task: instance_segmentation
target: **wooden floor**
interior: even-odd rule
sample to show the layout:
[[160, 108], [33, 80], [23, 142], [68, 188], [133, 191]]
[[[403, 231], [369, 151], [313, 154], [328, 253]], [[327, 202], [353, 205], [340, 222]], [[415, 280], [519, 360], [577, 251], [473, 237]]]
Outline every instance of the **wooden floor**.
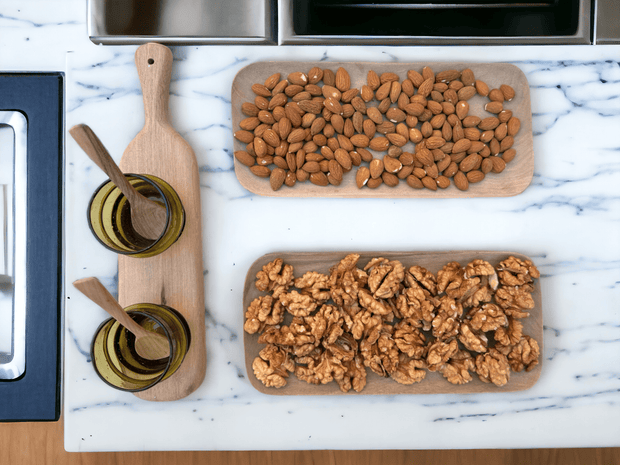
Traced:
[[620, 448], [590, 449], [486, 450], [446, 451], [324, 451], [270, 452], [151, 452], [129, 453], [66, 453], [63, 447], [63, 429], [61, 421], [54, 423], [0, 423], [0, 465], [187, 465], [288, 465], [292, 464], [309, 465], [442, 465], [473, 465], [488, 464], [527, 465], [535, 464], [554, 465], [620, 465]]

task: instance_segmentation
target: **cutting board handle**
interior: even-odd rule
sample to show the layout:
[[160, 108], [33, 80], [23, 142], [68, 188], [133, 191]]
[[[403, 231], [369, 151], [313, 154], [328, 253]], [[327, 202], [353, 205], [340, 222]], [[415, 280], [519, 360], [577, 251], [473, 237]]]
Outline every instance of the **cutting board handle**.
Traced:
[[145, 126], [149, 126], [157, 123], [168, 125], [168, 113], [169, 91], [173, 58], [171, 50], [167, 47], [163, 45], [155, 43], [147, 43], [138, 48], [135, 55], [135, 61], [141, 85], [143, 96], [145, 115]]

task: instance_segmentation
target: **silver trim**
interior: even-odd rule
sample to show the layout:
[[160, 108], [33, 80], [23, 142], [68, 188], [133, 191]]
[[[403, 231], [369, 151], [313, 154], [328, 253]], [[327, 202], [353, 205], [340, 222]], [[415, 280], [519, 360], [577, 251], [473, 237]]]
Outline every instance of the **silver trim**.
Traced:
[[26, 362], [25, 344], [26, 334], [26, 271], [27, 199], [27, 121], [25, 116], [17, 111], [0, 111], [0, 126], [7, 126], [12, 128], [14, 133], [13, 184], [12, 194], [13, 200], [8, 206], [10, 214], [7, 231], [7, 238], [12, 242], [13, 257], [9, 261], [9, 267], [12, 265], [12, 275], [10, 267], [9, 274], [13, 278], [8, 280], [13, 294], [13, 315], [12, 348], [11, 353], [0, 353], [0, 380], [10, 380], [18, 378], [25, 372]]

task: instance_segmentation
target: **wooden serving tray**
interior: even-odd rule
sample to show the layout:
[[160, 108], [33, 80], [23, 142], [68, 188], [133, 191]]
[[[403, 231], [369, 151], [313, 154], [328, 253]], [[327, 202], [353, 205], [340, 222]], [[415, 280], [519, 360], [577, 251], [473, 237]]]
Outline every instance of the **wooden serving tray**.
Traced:
[[[264, 394], [277, 395], [348, 395], [373, 394], [380, 395], [403, 394], [459, 394], [520, 391], [528, 389], [536, 383], [540, 375], [543, 361], [543, 325], [540, 280], [535, 280], [533, 296], [535, 307], [530, 311], [530, 316], [519, 321], [523, 322], [523, 333], [532, 337], [538, 342], [541, 354], [538, 365], [529, 372], [512, 373], [509, 382], [502, 387], [480, 381], [477, 375], [472, 373], [473, 381], [463, 385], [454, 385], [445, 380], [441, 374], [427, 371], [426, 378], [419, 383], [404, 386], [389, 378], [382, 378], [367, 368], [367, 384], [360, 394], [352, 390], [344, 394], [335, 381], [324, 385], [312, 385], [298, 379], [293, 373], [289, 374], [287, 385], [280, 389], [266, 387], [255, 377], [252, 367], [252, 362], [265, 345], [258, 343], [258, 334], [244, 333], [245, 361], [248, 377], [253, 387]], [[420, 265], [435, 273], [451, 261], [457, 261], [464, 266], [474, 259], [479, 258], [486, 260], [494, 266], [511, 255], [521, 259], [530, 259], [526, 256], [518, 253], [493, 251], [447, 251], [443, 252], [361, 252], [359, 262], [363, 267], [372, 257], [382, 257], [399, 260], [407, 267], [414, 265]], [[243, 304], [244, 323], [246, 310], [255, 298], [266, 293], [258, 291], [254, 285], [256, 273], [266, 264], [277, 258], [282, 258], [285, 263], [293, 266], [295, 278], [308, 271], [316, 271], [328, 274], [329, 268], [336, 264], [350, 252], [335, 252], [303, 253], [287, 252], [285, 253], [271, 253], [263, 256], [254, 262], [248, 271], [244, 287]]]
[[181, 399], [196, 390], [204, 380], [206, 369], [206, 340], [201, 221], [201, 207], [199, 173], [196, 159], [192, 148], [171, 125], [168, 119], [169, 86], [173, 59], [171, 50], [161, 44], [147, 43], [137, 49], [135, 59], [142, 88], [145, 112], [145, 125], [138, 135], [132, 140], [121, 158], [120, 167], [124, 172], [156, 175], [172, 186], [180, 197], [186, 216], [185, 228], [177, 242], [161, 254], [146, 258], [138, 258], [122, 255], [118, 255], [118, 287], [119, 301], [123, 307], [142, 302], [168, 305], [183, 315], [189, 326], [191, 337], [189, 350], [180, 368], [169, 378], [144, 391], [134, 393], [141, 399], [153, 401], [167, 401]]
[[[355, 182], [356, 167], [344, 175], [341, 186], [317, 186], [307, 181], [290, 188], [284, 185], [277, 191], [272, 190], [268, 178], [261, 178], [252, 174], [247, 166], [234, 159], [235, 173], [242, 186], [253, 193], [266, 196], [291, 197], [390, 198], [429, 198], [496, 197], [512, 196], [523, 192], [533, 179], [534, 159], [529, 85], [525, 75], [517, 66], [504, 63], [460, 63], [438, 62], [402, 63], [357, 62], [304, 62], [284, 61], [280, 62], [259, 62], [251, 64], [239, 71], [233, 82], [231, 95], [233, 132], [240, 129], [239, 122], [246, 117], [241, 112], [241, 105], [245, 102], [254, 102], [255, 96], [251, 89], [252, 84], [262, 83], [272, 74], [279, 72], [284, 80], [291, 72], [301, 71], [307, 72], [314, 66], [335, 71], [342, 65], [351, 76], [351, 87], [360, 88], [366, 83], [368, 71], [372, 69], [378, 73], [395, 72], [404, 80], [408, 70], [413, 69], [420, 72], [424, 66], [429, 66], [436, 72], [451, 69], [462, 70], [468, 68], [472, 69], [476, 78], [486, 82], [491, 89], [496, 88], [503, 84], [511, 85], [516, 92], [515, 98], [505, 104], [522, 123], [514, 144], [517, 155], [500, 174], [490, 173], [481, 183], [471, 184], [467, 191], [460, 191], [453, 185], [446, 189], [431, 190], [410, 188], [403, 180], [394, 189], [383, 184], [375, 189], [366, 188], [358, 189]], [[493, 115], [482, 109], [488, 98], [477, 95], [468, 101], [470, 105], [469, 114], [483, 118]], [[235, 151], [245, 149], [245, 144], [233, 138]], [[404, 151], [413, 152], [413, 145], [410, 141], [403, 147]], [[380, 158], [387, 152], [372, 152]], [[378, 102], [374, 101], [368, 105], [375, 106]]]

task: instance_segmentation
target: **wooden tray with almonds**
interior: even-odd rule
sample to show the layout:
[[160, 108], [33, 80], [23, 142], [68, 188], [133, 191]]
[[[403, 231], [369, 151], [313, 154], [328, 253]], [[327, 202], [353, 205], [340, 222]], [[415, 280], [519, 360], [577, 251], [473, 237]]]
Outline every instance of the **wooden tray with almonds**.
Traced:
[[[368, 71], [373, 70], [379, 75], [383, 73], [397, 73], [400, 82], [406, 79], [408, 70], [421, 71], [427, 65], [437, 74], [442, 71], [472, 69], [476, 80], [485, 82], [490, 89], [498, 89], [504, 84], [512, 87], [515, 92], [514, 98], [504, 104], [504, 108], [511, 111], [520, 121], [520, 129], [514, 138], [515, 156], [500, 173], [488, 172], [481, 182], [470, 183], [467, 190], [457, 190], [451, 177], [449, 187], [432, 190], [425, 188], [418, 189], [409, 186], [403, 177], [394, 188], [386, 185], [387, 181], [372, 189], [367, 186], [358, 189], [356, 182], [357, 165], [344, 174], [340, 185], [316, 185], [307, 180], [300, 182], [291, 187], [285, 184], [275, 191], [271, 188], [270, 178], [259, 177], [252, 173], [248, 167], [235, 158], [234, 162], [236, 175], [240, 183], [248, 190], [259, 195], [288, 197], [393, 198], [443, 198], [512, 196], [523, 192], [531, 182], [533, 176], [534, 160], [529, 84], [525, 75], [517, 66], [504, 63], [456, 63], [444, 62], [398, 63], [360, 62], [303, 62], [285, 61], [281, 62], [258, 62], [241, 69], [234, 79], [231, 91], [233, 135], [241, 129], [240, 122], [248, 117], [242, 111], [242, 103], [255, 101], [256, 94], [252, 91], [252, 85], [264, 83], [266, 79], [276, 73], [280, 73], [283, 80], [291, 73], [299, 72], [308, 73], [314, 66], [335, 72], [342, 66], [350, 76], [351, 88], [361, 89], [367, 82]], [[483, 118], [497, 116], [484, 110], [484, 105], [489, 102], [489, 98], [476, 95], [468, 99], [469, 115]], [[245, 151], [247, 145], [234, 137], [234, 151]], [[406, 152], [415, 153], [414, 144], [410, 141], [400, 148]], [[387, 152], [369, 151], [374, 157], [382, 159]], [[377, 106], [379, 102], [374, 98], [367, 106]], [[272, 163], [269, 167], [272, 173], [276, 166]], [[369, 166], [367, 162], [362, 161], [361, 166]]]
[[[471, 372], [473, 380], [466, 384], [459, 385], [451, 384], [439, 373], [427, 371], [426, 376], [421, 382], [409, 385], [400, 384], [388, 377], [382, 377], [367, 369], [367, 384], [359, 394], [376, 395], [407, 394], [458, 394], [519, 391], [528, 389], [536, 383], [540, 375], [543, 362], [542, 356], [543, 346], [543, 315], [540, 280], [534, 280], [532, 296], [534, 303], [529, 316], [520, 320], [523, 325], [523, 334], [532, 337], [538, 342], [540, 349], [539, 363], [531, 371], [511, 372], [509, 381], [501, 387], [481, 381], [476, 373]], [[456, 261], [464, 266], [475, 259], [484, 259], [495, 267], [511, 255], [522, 260], [530, 260], [526, 256], [517, 253], [494, 251], [445, 251], [441, 252], [362, 252], [357, 266], [361, 268], [374, 257], [382, 257], [392, 260], [398, 260], [407, 268], [414, 265], [422, 266], [434, 274], [449, 262]], [[277, 258], [281, 258], [285, 264], [293, 265], [295, 278], [299, 277], [310, 270], [328, 274], [331, 267], [339, 263], [349, 252], [287, 252], [266, 254], [255, 261], [247, 272], [243, 297], [243, 314], [254, 299], [267, 293], [258, 291], [255, 285], [257, 271], [261, 270], [263, 266]], [[347, 394], [342, 392], [335, 381], [322, 385], [309, 384], [297, 378], [294, 373], [289, 373], [286, 386], [279, 388], [267, 387], [255, 376], [252, 366], [254, 360], [265, 345], [258, 342], [259, 334], [249, 334], [244, 331], [245, 360], [248, 377], [252, 385], [260, 392], [271, 395], [358, 395], [352, 388]], [[292, 316], [288, 315], [283, 324], [289, 324]], [[490, 337], [489, 346], [493, 344]]]

